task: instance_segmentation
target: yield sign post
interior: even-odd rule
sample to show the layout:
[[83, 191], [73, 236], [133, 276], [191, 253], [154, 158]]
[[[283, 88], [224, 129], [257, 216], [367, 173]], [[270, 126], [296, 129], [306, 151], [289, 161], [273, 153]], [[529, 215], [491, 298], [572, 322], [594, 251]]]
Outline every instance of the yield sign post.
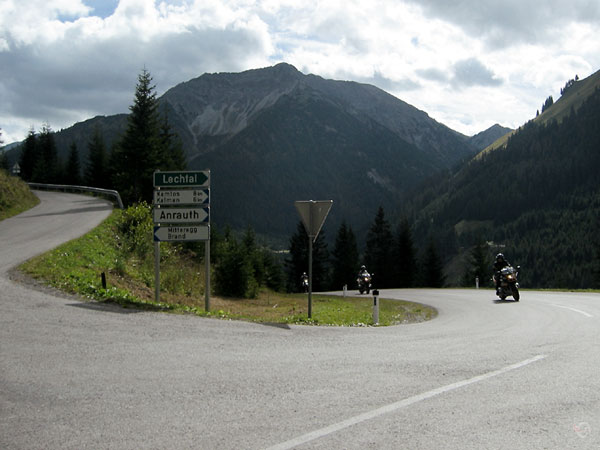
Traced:
[[296, 201], [295, 206], [300, 216], [306, 231], [309, 238], [309, 252], [308, 271], [309, 278], [308, 301], [308, 318], [312, 318], [312, 255], [313, 243], [316, 239], [333, 204], [333, 200], [317, 201], [310, 200], [308, 201]]

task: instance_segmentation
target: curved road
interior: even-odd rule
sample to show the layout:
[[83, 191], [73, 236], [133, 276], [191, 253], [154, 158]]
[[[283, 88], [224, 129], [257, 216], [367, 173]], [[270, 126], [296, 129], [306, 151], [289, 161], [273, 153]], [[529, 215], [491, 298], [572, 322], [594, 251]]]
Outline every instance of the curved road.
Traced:
[[492, 290], [382, 290], [381, 297], [409, 299], [438, 307], [439, 317], [426, 323], [382, 328], [348, 328], [265, 325], [125, 310], [33, 290], [9, 280], [7, 270], [22, 260], [72, 238], [101, 221], [111, 209], [105, 203], [78, 195], [40, 193], [43, 204], [19, 216], [0, 222], [0, 448], [5, 449], [137, 449], [141, 448], [256, 449], [264, 448], [425, 449], [533, 449], [598, 448], [600, 444], [600, 294], [524, 292], [520, 303], [495, 303]]

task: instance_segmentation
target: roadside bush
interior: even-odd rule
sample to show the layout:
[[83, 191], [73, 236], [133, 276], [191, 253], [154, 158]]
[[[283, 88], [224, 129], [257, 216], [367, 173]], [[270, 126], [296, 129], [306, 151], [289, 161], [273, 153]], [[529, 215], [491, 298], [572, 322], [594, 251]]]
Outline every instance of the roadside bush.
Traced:
[[122, 239], [123, 249], [127, 252], [135, 253], [138, 257], [144, 257], [152, 253], [153, 249], [153, 240], [152, 235], [153, 227], [153, 223], [151, 211], [151, 206], [144, 202], [142, 202], [129, 207], [122, 212], [117, 222], [117, 229]]
[[259, 285], [254, 276], [254, 270], [251, 259], [247, 253], [244, 245], [239, 245], [234, 238], [230, 238], [226, 245], [226, 249], [219, 264], [215, 267], [215, 293], [228, 297], [256, 298], [259, 290]]

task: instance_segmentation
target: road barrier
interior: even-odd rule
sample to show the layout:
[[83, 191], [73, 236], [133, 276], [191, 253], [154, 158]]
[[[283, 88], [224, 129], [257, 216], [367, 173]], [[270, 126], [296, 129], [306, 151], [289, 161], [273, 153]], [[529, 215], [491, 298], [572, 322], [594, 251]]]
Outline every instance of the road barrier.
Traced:
[[115, 199], [120, 209], [124, 209], [124, 207], [119, 193], [115, 190], [104, 189], [84, 186], [66, 185], [49, 184], [37, 183], [28, 183], [29, 186], [34, 189], [49, 190], [54, 190], [67, 192], [71, 191], [82, 192], [90, 192], [98, 194], [107, 196]]

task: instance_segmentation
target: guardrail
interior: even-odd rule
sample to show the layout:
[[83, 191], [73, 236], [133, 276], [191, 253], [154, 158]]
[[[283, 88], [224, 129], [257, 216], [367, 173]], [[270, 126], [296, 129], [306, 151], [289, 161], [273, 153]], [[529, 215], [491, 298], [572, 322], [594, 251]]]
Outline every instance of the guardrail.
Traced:
[[37, 183], [28, 183], [29, 186], [34, 189], [68, 191], [87, 192], [91, 192], [111, 197], [115, 199], [120, 209], [124, 209], [124, 207], [119, 193], [115, 190], [104, 189], [84, 186], [64, 185], [49, 184]]

